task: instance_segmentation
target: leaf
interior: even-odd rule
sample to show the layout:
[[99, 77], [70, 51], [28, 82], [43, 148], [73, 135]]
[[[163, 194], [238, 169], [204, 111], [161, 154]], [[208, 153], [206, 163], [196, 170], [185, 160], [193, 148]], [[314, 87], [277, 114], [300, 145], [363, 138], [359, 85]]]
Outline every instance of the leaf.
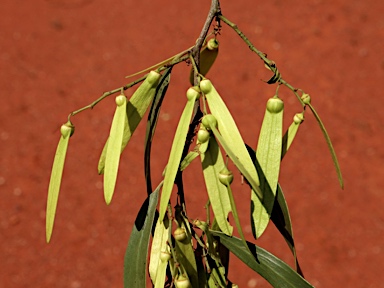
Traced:
[[[200, 62], [199, 73], [204, 76], [208, 73], [210, 69], [213, 65], [218, 55], [219, 47], [219, 43], [215, 38], [211, 38], [205, 47], [203, 47], [200, 53]], [[190, 71], [190, 81], [191, 85], [194, 85], [194, 71], [193, 66]]]
[[[124, 129], [123, 138], [121, 146], [121, 152], [125, 149], [130, 139], [141, 120], [148, 107], [155, 95], [157, 85], [158, 85], [161, 74], [152, 70], [147, 76], [143, 83], [139, 87], [134, 93], [128, 102], [126, 108], [127, 119], [124, 125]], [[105, 144], [99, 161], [98, 168], [98, 174], [104, 174], [105, 157], [109, 140], [107, 140]]]
[[219, 173], [225, 166], [225, 164], [219, 147], [214, 137], [210, 137], [209, 144], [207, 151], [203, 154], [201, 154], [201, 160], [203, 168], [203, 172], [206, 186], [209, 198], [215, 218], [221, 230], [228, 235], [232, 235], [233, 228], [228, 221], [228, 215], [231, 211], [231, 203], [225, 186], [221, 184], [218, 178]]
[[172, 190], [175, 178], [178, 171], [181, 160], [181, 158], [184, 147], [193, 110], [195, 102], [200, 93], [193, 88], [189, 88], [187, 92], [191, 97], [188, 97], [188, 100], [180, 118], [175, 134], [171, 149], [169, 158], [164, 178], [164, 184], [161, 197], [160, 204], [160, 220], [165, 215], [166, 209], [168, 205]]
[[300, 125], [304, 120], [304, 112], [295, 114], [294, 119], [288, 130], [283, 137], [282, 144], [282, 152], [281, 159], [283, 159], [283, 158], [290, 147], [297, 133], [298, 129]]
[[161, 105], [167, 91], [170, 81], [172, 67], [166, 69], [162, 77], [160, 78], [159, 83], [156, 89], [155, 95], [149, 113], [147, 123], [145, 141], [144, 148], [145, 146], [144, 157], [145, 175], [147, 187], [147, 193], [150, 194], [152, 190], [151, 178], [150, 171], [150, 162], [151, 146], [157, 123], [160, 112]]
[[140, 209], [135, 221], [135, 224], [132, 230], [124, 258], [124, 287], [127, 288], [141, 288], [146, 286], [146, 273], [147, 265], [148, 247], [157, 204], [159, 191], [162, 185], [162, 181], [153, 193], [148, 196]]
[[323, 134], [328, 146], [335, 167], [339, 182], [340, 186], [343, 190], [344, 184], [342, 175], [340, 167], [338, 162], [337, 157], [330, 138], [327, 132], [325, 127], [320, 118], [320, 117], [314, 108], [310, 103], [307, 103], [307, 104], [315, 117]]
[[192, 241], [191, 228], [189, 224], [188, 219], [183, 215], [182, 208], [178, 205], [175, 209], [175, 218], [180, 226], [178, 227], [184, 228], [187, 236], [184, 240], [175, 240], [176, 259], [180, 266], [181, 271], [185, 270], [192, 285], [192, 287], [198, 287], [198, 274], [197, 267], [194, 250], [192, 245]]
[[164, 251], [168, 251], [168, 246], [167, 242], [170, 235], [169, 222], [167, 218], [163, 222], [157, 221], [155, 230], [152, 242], [150, 257], [149, 270], [150, 277], [152, 281], [155, 285], [161, 283], [162, 287], [164, 286], [165, 278], [165, 274], [168, 262], [160, 260], [161, 255]]
[[48, 244], [50, 241], [53, 229], [56, 210], [61, 183], [63, 170], [70, 136], [73, 132], [73, 128], [74, 128], [70, 122], [65, 123], [67, 124], [62, 125], [61, 130], [62, 135], [61, 135], [56, 151], [55, 155], [49, 184], [47, 201], [46, 220], [46, 240]]
[[184, 158], [180, 164], [180, 171], [181, 171], [185, 170], [194, 159], [196, 159], [199, 154], [197, 151], [190, 151]]
[[[262, 248], [255, 245], [253, 243], [247, 242], [249, 250], [244, 247], [241, 239], [228, 236], [221, 232], [211, 231], [213, 235], [220, 237], [221, 243], [225, 246], [241, 260], [245, 264], [264, 278], [274, 287], [286, 287], [299, 288], [314, 287], [303, 278], [284, 262], [272, 254]], [[254, 256], [257, 252], [257, 261]], [[252, 254], [248, 251], [252, 251]]]
[[[274, 199], [274, 195], [272, 193], [269, 195], [264, 195], [259, 186], [260, 185], [259, 178], [257, 184], [251, 173], [241, 160], [239, 159], [238, 154], [235, 154], [230, 146], [229, 142], [232, 140], [226, 141], [222, 136], [219, 131], [215, 127], [215, 123], [209, 119], [210, 128], [218, 141], [224, 149], [227, 154], [242, 174], [247, 180], [252, 189], [251, 200], [251, 205], [252, 227], [255, 237], [260, 237], [265, 230], [269, 222], [269, 215], [271, 215], [273, 206]], [[252, 168], [256, 171], [255, 167], [244, 143], [243, 144], [247, 152], [247, 154], [252, 163]], [[263, 196], [263, 201], [258, 197], [261, 195]]]
[[261, 128], [256, 152], [256, 156], [259, 163], [269, 184], [273, 194], [275, 195], [279, 176], [281, 159], [282, 143], [283, 109], [284, 105], [282, 100], [276, 96], [269, 99], [267, 103], [267, 106]]
[[110, 131], [109, 141], [106, 154], [105, 162], [104, 185], [104, 197], [107, 204], [109, 205], [112, 199], [114, 192], [117, 176], [120, 159], [120, 155], [124, 129], [124, 125], [126, 117], [125, 110], [126, 110], [127, 100], [124, 95], [120, 95], [115, 98], [121, 100], [119, 103], [116, 99], [117, 107], [113, 119]]

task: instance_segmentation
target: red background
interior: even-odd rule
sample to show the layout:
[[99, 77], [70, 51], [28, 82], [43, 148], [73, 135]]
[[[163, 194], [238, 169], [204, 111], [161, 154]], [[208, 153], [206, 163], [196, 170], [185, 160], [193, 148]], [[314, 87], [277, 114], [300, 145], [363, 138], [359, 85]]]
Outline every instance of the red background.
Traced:
[[[210, 1], [130, 1], [48, 0], [28, 1], [4, 0], [1, 5], [0, 32], [0, 82], [2, 103], [0, 107], [0, 240], [0, 287], [122, 287], [123, 256], [135, 216], [145, 196], [143, 169], [143, 146], [145, 127], [142, 122], [123, 156], [116, 192], [110, 207], [105, 205], [102, 194], [102, 180], [96, 169], [99, 155], [109, 130], [114, 109], [114, 96], [72, 119], [77, 128], [69, 147], [53, 236], [50, 245], [45, 243], [45, 216], [47, 188], [54, 154], [59, 137], [59, 128], [70, 112], [90, 103], [104, 92], [128, 83], [124, 76], [165, 59], [194, 44], [205, 19]], [[384, 281], [381, 262], [383, 257], [384, 213], [382, 197], [383, 177], [383, 115], [381, 107], [384, 71], [383, 45], [384, 27], [384, 5], [377, 1], [323, 1], [319, 0], [303, 1], [230, 1], [222, 0], [223, 14], [237, 24], [255, 45], [277, 63], [284, 79], [309, 93], [330, 134], [337, 152], [345, 181], [345, 190], [340, 190], [326, 144], [313, 116], [308, 113], [290, 152], [283, 161], [280, 181], [290, 208], [300, 263], [308, 280], [317, 287], [380, 287]], [[267, 99], [274, 95], [275, 87], [259, 81], [269, 76], [262, 63], [229, 27], [224, 26], [220, 38], [220, 55], [209, 76], [230, 108], [247, 143], [255, 147]], [[181, 63], [175, 69], [159, 123], [152, 154], [154, 184], [160, 181], [177, 122], [184, 104], [188, 81], [189, 67]], [[204, 218], [205, 196], [198, 163], [185, 173], [190, 216]], [[284, 241], [272, 225], [257, 243], [292, 265], [292, 258]], [[270, 287], [267, 283], [241, 263], [234, 261], [230, 271], [231, 280], [243, 287]], [[236, 194], [244, 230], [250, 237], [248, 187], [240, 185], [237, 173]], [[300, 107], [292, 93], [282, 88], [279, 95], [285, 102], [285, 128]], [[194, 168], [199, 176], [191, 175]]]

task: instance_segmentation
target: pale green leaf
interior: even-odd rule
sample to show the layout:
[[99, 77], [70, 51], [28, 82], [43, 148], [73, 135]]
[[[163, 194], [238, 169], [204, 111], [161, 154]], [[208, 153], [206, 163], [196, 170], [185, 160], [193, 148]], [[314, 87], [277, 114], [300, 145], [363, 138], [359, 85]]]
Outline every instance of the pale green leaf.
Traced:
[[199, 157], [199, 152], [195, 151], [190, 151], [184, 158], [181, 163], [180, 166], [180, 171], [182, 171], [186, 169], [193, 160], [197, 158], [198, 155]]
[[175, 240], [176, 259], [180, 266], [180, 268], [186, 272], [191, 283], [193, 287], [198, 287], [198, 274], [197, 267], [194, 250], [192, 243], [191, 227], [190, 226], [188, 220], [184, 215], [181, 209], [176, 208], [175, 211], [175, 218], [179, 224], [179, 227], [184, 228], [187, 236], [183, 241]]
[[50, 241], [53, 229], [56, 210], [61, 183], [63, 170], [69, 141], [70, 136], [66, 136], [61, 135], [56, 151], [55, 155], [49, 184], [48, 193], [47, 203], [46, 218], [46, 240], [48, 244]]
[[125, 113], [126, 109], [127, 101], [125, 95], [120, 95], [121, 99], [125, 99], [120, 104], [122, 105], [117, 105], [113, 119], [110, 131], [109, 139], [107, 149], [105, 161], [104, 182], [104, 197], [107, 204], [110, 204], [114, 192], [117, 176], [120, 159], [121, 149], [122, 140], [124, 131], [124, 125], [126, 117]]
[[291, 145], [298, 131], [300, 125], [304, 120], [304, 112], [300, 113], [298, 113], [294, 116], [294, 120], [283, 137], [282, 142], [282, 151], [281, 160], [284, 157]]
[[214, 137], [210, 137], [209, 144], [207, 151], [203, 154], [201, 154], [201, 159], [206, 187], [214, 215], [218, 225], [221, 230], [228, 235], [232, 235], [233, 228], [228, 221], [228, 215], [231, 211], [231, 205], [230, 200], [228, 196], [227, 190], [224, 185], [221, 184], [218, 178], [219, 173], [225, 166], [225, 164], [219, 147]]
[[[141, 120], [143, 116], [147, 110], [156, 93], [156, 88], [159, 82], [161, 75], [157, 72], [151, 71], [148, 75], [144, 81], [134, 93], [127, 103], [126, 107], [126, 111], [127, 119], [124, 124], [124, 130], [123, 137], [121, 145], [120, 152], [122, 152], [127, 145], [130, 139]], [[99, 174], [104, 174], [105, 158], [109, 139], [107, 139], [102, 152], [99, 162], [98, 166], [98, 170]]]
[[187, 102], [181, 116], [177, 127], [172, 145], [168, 162], [164, 177], [164, 185], [162, 191], [160, 203], [160, 219], [164, 217], [171, 194], [176, 175], [178, 171], [181, 160], [182, 154], [184, 148], [190, 122], [195, 102], [200, 93], [191, 88], [187, 91], [193, 90], [195, 92], [191, 92], [191, 96]]
[[[275, 195], [278, 181], [281, 160], [282, 142], [283, 114], [283, 102], [276, 96], [268, 100], [267, 106], [261, 128], [256, 152], [256, 156], [259, 163], [269, 184], [273, 194]], [[269, 109], [270, 105], [273, 108], [280, 106], [276, 109]]]
[[[260, 185], [258, 176], [255, 168], [246, 148], [241, 135], [231, 114], [210, 80], [206, 79], [200, 82], [200, 88], [205, 95], [211, 112], [216, 117], [218, 124], [218, 129], [228, 147], [234, 154], [234, 159], [231, 158], [231, 160], [237, 159], [248, 173], [247, 181], [255, 183], [252, 187], [254, 193], [251, 193], [251, 205], [252, 211], [251, 215], [252, 219], [252, 224], [255, 228], [254, 237], [260, 237], [265, 230], [269, 222], [269, 217], [265, 208], [266, 203], [263, 199], [264, 197], [258, 187]], [[255, 192], [258, 196], [254, 195]], [[262, 202], [262, 201], [264, 201], [264, 206]]]
[[147, 262], [149, 242], [151, 234], [156, 208], [158, 201], [158, 195], [162, 184], [161, 182], [154, 192], [150, 194], [141, 207], [135, 221], [129, 240], [124, 259], [124, 288], [141, 288], [146, 286], [146, 276]]
[[[149, 274], [151, 279], [154, 284], [158, 282], [164, 285], [166, 265], [162, 265], [163, 261], [162, 262], [160, 258], [163, 251], [168, 251], [168, 245], [167, 243], [169, 236], [170, 231], [169, 222], [166, 218], [163, 222], [157, 221], [151, 247], [149, 269]], [[159, 281], [158, 278], [163, 279]]]

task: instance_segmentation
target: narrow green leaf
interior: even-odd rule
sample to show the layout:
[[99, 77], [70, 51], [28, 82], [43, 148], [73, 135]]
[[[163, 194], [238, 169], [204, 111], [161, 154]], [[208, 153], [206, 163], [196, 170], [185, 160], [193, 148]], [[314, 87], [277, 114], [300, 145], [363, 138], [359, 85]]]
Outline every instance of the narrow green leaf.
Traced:
[[198, 155], [199, 157], [199, 152], [195, 151], [190, 151], [184, 158], [180, 164], [180, 171], [182, 171], [186, 169], [193, 160], [197, 158]]
[[163, 222], [157, 221], [153, 238], [152, 243], [150, 256], [149, 271], [150, 276], [152, 283], [156, 283], [155, 286], [156, 288], [156, 284], [161, 283], [162, 287], [164, 286], [166, 267], [167, 269], [167, 261], [161, 261], [161, 254], [167, 252], [168, 252], [168, 245], [167, 243], [169, 235], [169, 222], [167, 218]]
[[120, 95], [116, 97], [117, 108], [114, 115], [110, 131], [109, 142], [107, 148], [106, 156], [105, 161], [104, 186], [104, 197], [107, 204], [109, 205], [112, 199], [114, 192], [117, 176], [120, 159], [121, 146], [123, 137], [124, 129], [124, 125], [126, 117], [125, 111], [126, 111], [127, 100], [124, 95]]
[[[209, 79], [205, 79], [200, 82], [200, 90], [204, 93], [208, 103], [212, 115], [216, 117], [218, 124], [218, 129], [223, 138], [233, 152], [236, 152], [236, 155], [246, 169], [249, 171], [250, 175], [257, 185], [259, 185], [259, 180], [257, 175], [256, 170], [248, 153], [245, 146], [244, 142], [235, 122], [230, 112], [222, 99]], [[258, 196], [262, 198], [262, 194]]]
[[160, 204], [160, 219], [164, 217], [171, 194], [174, 182], [181, 160], [182, 153], [184, 148], [189, 125], [190, 123], [195, 101], [200, 93], [193, 88], [187, 90], [188, 100], [180, 118], [178, 126], [176, 130], [170, 153], [170, 154], [164, 178], [164, 184], [161, 197]]
[[149, 242], [158, 199], [159, 190], [161, 189], [162, 183], [160, 183], [154, 192], [148, 196], [140, 209], [136, 218], [135, 223], [130, 236], [124, 259], [124, 288], [141, 288], [146, 286], [146, 277], [147, 261]]
[[[134, 93], [128, 102], [126, 106], [126, 110], [127, 118], [124, 125], [124, 130], [122, 142], [121, 147], [121, 152], [125, 149], [130, 139], [141, 120], [148, 107], [155, 95], [157, 85], [158, 85], [161, 74], [152, 70], [148, 75], [144, 81]], [[104, 174], [105, 158], [108, 144], [109, 140], [107, 140], [103, 149], [99, 162], [98, 166], [98, 170], [99, 174]]]
[[[205, 47], [203, 47], [200, 53], [200, 74], [204, 76], [208, 73], [210, 69], [213, 65], [218, 55], [219, 47], [219, 43], [216, 39], [212, 38], [211, 38]], [[194, 85], [194, 70], [192, 66], [190, 73], [190, 81], [191, 85]]]
[[[247, 180], [252, 189], [251, 198], [251, 209], [252, 223], [251, 221], [254, 236], [259, 238], [265, 230], [269, 222], [269, 215], [271, 215], [274, 201], [274, 197], [273, 193], [267, 194], [263, 194], [259, 186], [260, 182], [256, 183], [255, 179], [251, 175], [247, 169], [239, 159], [237, 155], [232, 151], [227, 141], [222, 137], [220, 133], [215, 127], [215, 122], [207, 121], [210, 123], [210, 127], [216, 138], [224, 149], [227, 154], [242, 174]], [[263, 196], [262, 201], [259, 196], [259, 195]], [[252, 167], [256, 170], [255, 166]]]
[[176, 259], [182, 270], [185, 270], [192, 285], [192, 287], [198, 287], [198, 274], [197, 267], [194, 250], [192, 245], [192, 241], [191, 228], [189, 224], [188, 220], [184, 215], [180, 206], [175, 209], [175, 218], [179, 224], [179, 227], [184, 228], [187, 236], [183, 241], [175, 240]]
[[323, 123], [320, 118], [320, 117], [314, 108], [310, 103], [306, 104], [309, 106], [317, 121], [323, 134], [326, 141], [331, 154], [332, 159], [335, 167], [339, 182], [340, 186], [343, 190], [344, 184], [342, 175], [340, 167], [338, 162], [337, 157], [330, 138]]
[[300, 125], [304, 120], [304, 112], [300, 113], [298, 113], [293, 117], [293, 121], [288, 130], [283, 137], [282, 142], [282, 152], [281, 159], [283, 159], [283, 158], [290, 147], [296, 135]]
[[144, 165], [145, 175], [147, 187], [147, 194], [151, 193], [152, 189], [150, 170], [150, 161], [151, 147], [152, 141], [155, 131], [160, 111], [161, 106], [169, 85], [171, 75], [172, 67], [166, 69], [163, 75], [160, 79], [155, 94], [148, 116], [144, 148], [145, 146], [144, 157]]
[[[224, 140], [227, 144], [230, 150], [235, 153], [235, 159], [237, 159], [248, 172], [247, 180], [250, 181], [250, 177], [255, 184], [252, 187], [255, 193], [251, 193], [251, 207], [252, 211], [251, 213], [254, 236], [259, 238], [265, 230], [269, 222], [269, 218], [262, 202], [264, 197], [261, 193], [260, 189], [255, 188], [259, 186], [259, 179], [255, 168], [245, 146], [244, 142], [233, 118], [227, 107], [210, 80], [205, 79], [200, 82], [200, 87], [206, 98], [211, 112], [216, 117], [218, 124], [218, 129]], [[235, 160], [231, 158], [233, 162]]]
[[[272, 221], [278, 230], [284, 238], [290, 248], [295, 260], [296, 270], [300, 275], [303, 275], [298, 262], [294, 241], [292, 226], [291, 220], [288, 207], [282, 189], [278, 183], [277, 191], [273, 208], [271, 218]], [[247, 148], [254, 163], [260, 178], [260, 188], [265, 195], [269, 195], [273, 193], [272, 192], [259, 163], [256, 158], [256, 153], [251, 147], [247, 145]]]
[[61, 183], [63, 170], [70, 136], [73, 132], [73, 128], [74, 128], [70, 122], [69, 122], [61, 126], [61, 132], [62, 134], [59, 141], [56, 151], [52, 168], [48, 191], [47, 203], [46, 214], [46, 240], [48, 244], [50, 241], [53, 229], [56, 210]]
[[[284, 262], [272, 254], [262, 248], [255, 245], [253, 243], [247, 242], [249, 249], [245, 248], [241, 239], [234, 237], [230, 237], [221, 232], [211, 231], [213, 235], [220, 237], [221, 243], [225, 246], [241, 260], [245, 264], [264, 278], [274, 287], [286, 287], [299, 288], [314, 287]], [[257, 261], [254, 256], [257, 252]], [[252, 251], [252, 254], [248, 251]]]
[[280, 168], [282, 145], [283, 110], [284, 105], [282, 100], [276, 96], [268, 100], [267, 106], [261, 128], [256, 152], [256, 156], [274, 195], [275, 195], [277, 186]]
[[207, 151], [203, 154], [201, 154], [201, 159], [203, 170], [204, 177], [207, 190], [209, 198], [215, 218], [220, 229], [222, 231], [228, 235], [232, 235], [233, 228], [228, 221], [228, 215], [231, 211], [231, 203], [227, 191], [226, 187], [219, 182], [218, 177], [219, 173], [225, 166], [225, 164], [219, 147], [214, 137], [210, 137], [209, 144]]

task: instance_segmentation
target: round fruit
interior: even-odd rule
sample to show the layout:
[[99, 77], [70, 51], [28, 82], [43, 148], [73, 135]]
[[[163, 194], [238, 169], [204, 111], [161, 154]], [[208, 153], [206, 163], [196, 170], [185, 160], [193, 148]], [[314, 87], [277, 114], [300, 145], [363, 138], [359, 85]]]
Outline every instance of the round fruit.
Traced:
[[213, 87], [213, 86], [210, 80], [206, 79], [205, 79], [200, 82], [200, 88], [201, 90], [204, 94], [208, 94], [211, 90]]
[[293, 120], [295, 124], [299, 124], [303, 122], [304, 120], [304, 114], [302, 113], [297, 113], [293, 118]]
[[122, 94], [118, 96], [115, 99], [116, 105], [119, 106], [123, 106], [121, 105], [125, 104], [126, 100], [126, 96]]
[[174, 238], [178, 241], [182, 241], [186, 239], [187, 237], [187, 236], [186, 232], [184, 228], [178, 227], [174, 232]]
[[225, 167], [219, 172], [219, 173], [218, 177], [220, 182], [226, 186], [229, 186], [233, 181], [233, 177], [234, 179], [233, 173]]
[[212, 114], [209, 114], [205, 115], [202, 119], [202, 123], [204, 127], [208, 130], [212, 129], [211, 128], [211, 124], [212, 125], [216, 128], [217, 128], [217, 120]]
[[188, 278], [187, 278], [183, 276], [179, 276], [179, 278], [175, 280], [175, 284], [176, 288], [191, 288], [192, 286]]
[[198, 132], [197, 135], [197, 139], [199, 142], [200, 143], [205, 143], [209, 140], [210, 136], [209, 130], [208, 132], [204, 127], [205, 126], [201, 126], [201, 127]]
[[60, 131], [63, 137], [65, 138], [69, 136], [69, 137], [73, 135], [74, 131], [74, 127], [75, 128], [69, 120], [68, 122], [62, 125], [60, 129]]
[[186, 94], [188, 101], [195, 99], [199, 99], [200, 93], [199, 88], [197, 86], [193, 86], [188, 89]]
[[284, 103], [281, 99], [276, 96], [275, 96], [271, 98], [267, 101], [267, 106], [266, 106], [268, 111], [272, 113], [278, 113], [282, 111], [284, 107]]
[[207, 48], [210, 50], [214, 50], [218, 48], [219, 46], [219, 42], [214, 38], [213, 38], [209, 40], [207, 44]]
[[155, 71], [150, 71], [150, 72], [147, 77], [147, 80], [151, 85], [155, 83], [161, 76], [161, 74]]
[[168, 262], [171, 258], [171, 253], [168, 251], [161, 251], [160, 256], [160, 260], [163, 262]]
[[301, 97], [301, 101], [302, 100], [304, 104], [310, 104], [311, 102], [311, 98], [309, 94], [305, 93], [303, 93]]

